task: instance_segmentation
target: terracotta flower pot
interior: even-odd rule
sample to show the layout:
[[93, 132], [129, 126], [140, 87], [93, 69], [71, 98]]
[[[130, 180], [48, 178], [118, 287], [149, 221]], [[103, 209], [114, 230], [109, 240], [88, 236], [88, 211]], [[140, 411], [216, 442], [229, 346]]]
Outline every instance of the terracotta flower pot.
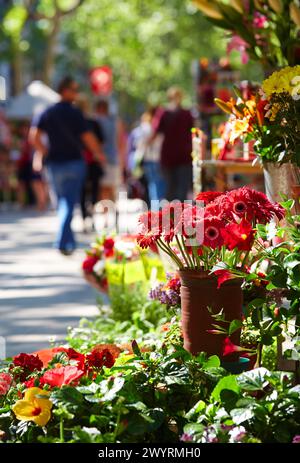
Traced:
[[100, 292], [106, 293], [107, 294], [108, 292], [107, 287], [103, 285], [102, 285], [98, 278], [92, 273], [83, 272], [84, 277], [87, 282], [95, 289]]
[[[210, 275], [206, 272], [201, 272], [190, 270], [183, 270], [179, 272], [181, 280], [181, 293], [182, 325], [185, 349], [195, 355], [202, 351], [210, 355], [217, 355], [222, 359], [224, 336], [222, 335], [208, 333], [208, 330], [214, 329], [213, 324], [223, 325], [215, 320], [211, 315], [208, 308], [212, 309], [213, 313], [219, 313], [223, 308], [225, 315], [226, 322], [235, 319], [241, 320], [242, 316], [242, 309], [243, 297], [241, 287], [241, 282], [238, 280], [230, 280], [226, 282], [218, 289], [216, 277]], [[240, 331], [236, 331], [230, 338], [234, 344], [239, 345], [240, 337]], [[223, 358], [227, 361], [233, 361], [238, 360], [239, 353], [233, 353]]]

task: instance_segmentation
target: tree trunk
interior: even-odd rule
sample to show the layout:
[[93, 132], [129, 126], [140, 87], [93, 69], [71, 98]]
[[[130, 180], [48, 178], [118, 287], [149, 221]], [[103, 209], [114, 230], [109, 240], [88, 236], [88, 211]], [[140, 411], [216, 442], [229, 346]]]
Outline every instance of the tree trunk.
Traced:
[[48, 37], [47, 41], [45, 57], [43, 75], [43, 80], [45, 84], [50, 85], [53, 75], [54, 71], [55, 55], [55, 49], [57, 44], [57, 40], [60, 28], [60, 18], [56, 16], [53, 20], [53, 26], [49, 36]]
[[14, 96], [20, 93], [23, 89], [23, 82], [22, 63], [23, 59], [22, 58], [22, 53], [17, 42], [12, 45], [12, 60], [11, 64], [12, 74], [12, 95]]

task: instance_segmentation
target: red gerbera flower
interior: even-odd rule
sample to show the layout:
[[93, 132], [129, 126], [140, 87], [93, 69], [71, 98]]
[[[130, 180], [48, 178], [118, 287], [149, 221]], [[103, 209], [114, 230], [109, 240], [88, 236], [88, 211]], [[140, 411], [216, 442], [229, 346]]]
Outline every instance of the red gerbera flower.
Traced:
[[231, 219], [235, 217], [245, 218], [249, 222], [251, 221], [264, 224], [270, 222], [275, 215], [281, 220], [284, 216], [284, 209], [277, 203], [271, 203], [264, 193], [245, 187], [239, 189], [230, 191], [223, 199], [222, 197], [221, 206], [225, 217]]
[[228, 224], [221, 232], [222, 236], [224, 240], [224, 244], [228, 247], [229, 250], [236, 248], [241, 251], [250, 251], [254, 241], [255, 233], [253, 229], [251, 224], [244, 219], [238, 224], [234, 223]]
[[149, 211], [140, 215], [138, 219], [138, 234], [141, 234], [150, 230], [156, 229], [157, 230], [161, 231], [162, 215], [161, 211]]
[[221, 205], [223, 200], [226, 195], [224, 194], [220, 194], [222, 195], [219, 195], [212, 201], [207, 204], [205, 208], [205, 214], [204, 212], [205, 217], [209, 217], [213, 216], [216, 217], [220, 217], [222, 218], [223, 211], [223, 207]]
[[158, 230], [151, 231], [151, 230], [143, 234], [138, 235], [137, 238], [137, 243], [142, 249], [146, 249], [150, 247], [152, 245], [159, 239], [160, 235], [160, 233], [156, 231]]
[[184, 211], [185, 211], [192, 206], [189, 204], [182, 203], [178, 201], [173, 201], [163, 207], [162, 212], [162, 231], [165, 242], [171, 242], [176, 234], [182, 234], [184, 228], [183, 221], [184, 223], [183, 215]]
[[175, 229], [175, 234], [180, 234], [189, 239], [186, 243], [187, 246], [192, 246], [201, 242], [203, 235], [203, 228], [204, 208], [202, 208], [188, 204], [186, 204], [181, 217], [180, 221]]
[[141, 215], [138, 220], [139, 224], [138, 229], [139, 231], [137, 237], [137, 242], [140, 247], [145, 249], [152, 245], [152, 244], [156, 242], [161, 235], [161, 225], [162, 221], [161, 216], [161, 212], [154, 212], [150, 211]]
[[106, 238], [103, 243], [104, 253], [105, 257], [112, 257], [114, 253], [114, 245], [115, 243], [113, 238]]
[[93, 273], [93, 268], [95, 264], [99, 261], [99, 257], [95, 255], [91, 255], [93, 256], [87, 256], [85, 260], [83, 261], [82, 266], [83, 271], [87, 273]]
[[202, 225], [203, 229], [201, 231], [203, 234], [203, 245], [210, 247], [214, 249], [222, 247], [224, 241], [222, 236], [221, 231], [224, 226], [224, 222], [218, 217], [207, 217], [202, 221]]
[[195, 199], [197, 201], [203, 201], [205, 205], [206, 205], [212, 202], [217, 198], [220, 196], [224, 195], [224, 193], [215, 191], [205, 191], [207, 192], [202, 192], [197, 195]]

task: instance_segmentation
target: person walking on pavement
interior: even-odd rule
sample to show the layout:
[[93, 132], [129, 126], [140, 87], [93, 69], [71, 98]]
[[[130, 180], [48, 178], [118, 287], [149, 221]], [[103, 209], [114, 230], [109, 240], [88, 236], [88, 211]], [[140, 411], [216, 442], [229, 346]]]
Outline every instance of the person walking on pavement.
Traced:
[[[89, 149], [84, 149], [83, 153], [86, 165], [86, 176], [81, 195], [81, 210], [83, 222], [83, 229], [85, 233], [87, 231], [86, 224], [86, 219], [90, 219], [92, 222], [92, 229], [95, 230], [93, 219], [94, 211], [94, 207], [99, 200], [99, 196], [100, 182], [104, 172], [101, 166], [94, 157], [94, 155]], [[89, 129], [95, 136], [102, 147], [104, 141], [104, 137], [102, 128], [99, 122], [95, 118], [91, 116], [90, 103], [86, 95], [82, 94], [77, 98], [76, 103], [77, 107], [82, 111]]]
[[118, 188], [121, 182], [121, 169], [119, 153], [120, 122], [117, 117], [111, 114], [108, 101], [101, 99], [95, 103], [95, 117], [102, 129], [104, 138], [103, 149], [106, 157], [107, 163], [105, 167], [105, 172], [101, 182], [101, 199], [115, 201], [116, 199]]
[[[66, 255], [72, 254], [76, 247], [75, 239], [71, 227], [71, 223], [75, 204], [80, 202], [81, 193], [86, 171], [85, 163], [82, 154], [84, 146], [93, 153], [99, 163], [105, 163], [105, 157], [95, 136], [89, 129], [85, 119], [81, 111], [73, 105], [78, 93], [79, 87], [75, 80], [71, 77], [65, 77], [58, 86], [58, 92], [61, 97], [60, 101], [43, 112], [32, 126], [30, 138], [35, 148], [33, 167], [37, 172], [42, 170], [44, 157], [46, 157], [46, 162], [49, 179], [57, 199], [57, 205], [59, 221], [59, 228], [55, 244], [56, 248]], [[48, 135], [48, 148], [44, 143], [44, 133]]]
[[158, 134], [163, 135], [163, 139], [161, 151], [161, 160], [162, 171], [166, 184], [166, 197], [167, 201], [178, 200], [182, 202], [187, 199], [188, 193], [192, 188], [192, 141], [191, 130], [194, 125], [193, 117], [190, 111], [182, 107], [183, 92], [178, 87], [171, 87], [167, 93], [168, 101], [168, 105], [166, 109], [162, 114], [154, 130], [154, 134], [150, 140], [151, 144]]

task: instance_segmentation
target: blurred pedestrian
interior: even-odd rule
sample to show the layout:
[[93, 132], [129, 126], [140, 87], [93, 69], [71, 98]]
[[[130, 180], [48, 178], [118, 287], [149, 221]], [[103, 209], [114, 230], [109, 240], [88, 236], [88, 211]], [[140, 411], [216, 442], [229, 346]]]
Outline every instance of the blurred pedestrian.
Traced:
[[154, 109], [146, 112], [142, 115], [140, 123], [134, 130], [136, 142], [135, 159], [135, 163], [141, 165], [146, 178], [149, 201], [161, 201], [165, 196], [165, 183], [162, 175], [160, 161], [160, 154], [163, 140], [161, 135], [159, 133], [149, 145], [149, 140], [153, 134], [153, 128], [152, 123], [156, 110]]
[[[82, 153], [84, 146], [91, 151], [100, 163], [106, 162], [101, 148], [94, 134], [90, 131], [81, 111], [73, 105], [79, 90], [78, 83], [71, 77], [66, 77], [57, 85], [61, 100], [42, 113], [35, 125], [31, 130], [31, 138], [36, 150], [34, 157], [34, 167], [35, 171], [41, 171], [43, 164], [43, 158], [46, 157], [49, 179], [57, 198], [57, 202], [59, 221], [59, 229], [55, 245], [63, 254], [68, 255], [72, 253], [76, 247], [75, 240], [71, 227], [71, 223], [75, 204], [80, 202], [81, 193], [86, 171], [85, 164]], [[44, 145], [43, 133], [48, 134], [49, 146]]]
[[166, 199], [171, 201], [176, 199], [182, 201], [186, 200], [188, 196], [188, 192], [192, 189], [192, 143], [191, 130], [195, 124], [190, 110], [182, 108], [183, 93], [178, 87], [173, 87], [168, 90], [167, 96], [168, 98], [168, 106], [159, 119], [155, 128], [155, 132], [151, 140], [152, 142], [158, 134], [163, 135], [163, 139], [161, 151], [161, 163], [163, 175], [166, 183]]
[[[86, 148], [85, 147], [83, 153], [86, 164], [86, 176], [82, 191], [81, 200], [81, 211], [84, 224], [84, 231], [86, 231], [86, 219], [89, 218], [93, 219], [94, 207], [99, 199], [99, 193], [100, 181], [104, 172], [102, 167], [96, 159], [93, 152]], [[88, 128], [95, 136], [100, 145], [103, 145], [104, 141], [104, 136], [102, 128], [99, 122], [95, 118], [91, 116], [91, 110], [90, 103], [86, 96], [81, 94], [76, 102], [77, 105], [81, 110], [85, 118]], [[92, 227], [94, 230], [94, 225], [92, 220]]]
[[47, 208], [48, 195], [47, 188], [41, 172], [35, 172], [33, 169], [33, 149], [29, 139], [29, 134], [30, 124], [27, 122], [23, 122], [19, 128], [18, 133], [21, 139], [20, 150], [20, 155], [17, 161], [18, 194], [18, 202], [23, 207], [26, 203], [26, 195], [28, 191], [32, 190], [37, 208], [39, 211], [43, 211]]
[[109, 102], [105, 99], [101, 99], [95, 103], [95, 118], [100, 124], [103, 131], [104, 140], [103, 147], [107, 162], [105, 168], [105, 172], [101, 182], [101, 198], [104, 200], [116, 200], [117, 191], [120, 185], [121, 179], [121, 169], [118, 146], [119, 140], [118, 140], [120, 133], [120, 124], [116, 116], [110, 113]]

